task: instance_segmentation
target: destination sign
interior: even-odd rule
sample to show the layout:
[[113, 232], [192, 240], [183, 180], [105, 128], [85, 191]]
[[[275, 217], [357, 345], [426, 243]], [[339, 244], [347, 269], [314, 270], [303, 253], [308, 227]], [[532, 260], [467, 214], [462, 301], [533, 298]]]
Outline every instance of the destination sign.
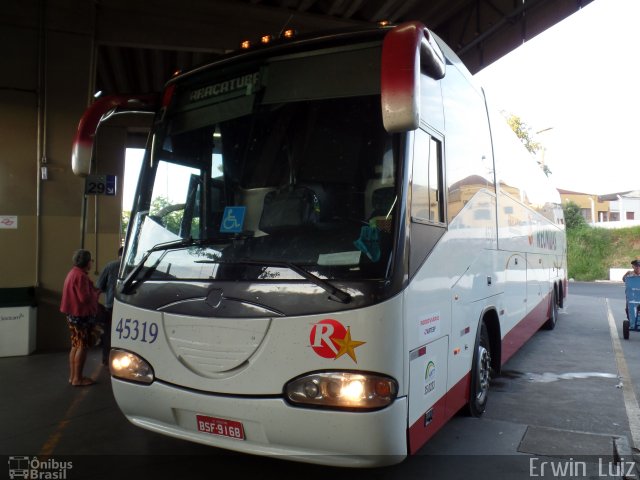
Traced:
[[210, 85], [191, 91], [188, 98], [189, 102], [193, 102], [205, 100], [210, 98], [237, 92], [244, 90], [246, 94], [250, 94], [257, 88], [260, 78], [260, 74], [257, 72], [252, 74], [248, 74]]

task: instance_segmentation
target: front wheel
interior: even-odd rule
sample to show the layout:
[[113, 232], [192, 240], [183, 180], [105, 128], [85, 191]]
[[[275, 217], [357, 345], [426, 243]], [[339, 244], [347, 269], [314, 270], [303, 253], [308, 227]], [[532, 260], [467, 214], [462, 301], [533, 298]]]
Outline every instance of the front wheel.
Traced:
[[468, 408], [468, 412], [472, 417], [477, 417], [483, 414], [486, 407], [491, 377], [491, 365], [490, 344], [488, 330], [484, 321], [480, 328], [480, 334], [477, 338], [474, 353], [471, 375], [470, 395]]

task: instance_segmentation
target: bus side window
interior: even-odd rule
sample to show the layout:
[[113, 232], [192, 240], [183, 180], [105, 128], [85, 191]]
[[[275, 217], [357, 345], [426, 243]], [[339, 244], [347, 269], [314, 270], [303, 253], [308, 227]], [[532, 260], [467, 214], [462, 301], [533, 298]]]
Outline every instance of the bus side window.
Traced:
[[444, 203], [441, 197], [443, 190], [442, 159], [442, 142], [422, 130], [418, 129], [415, 133], [413, 163], [411, 209], [411, 221], [434, 223], [438, 224], [444, 222]]
[[413, 277], [440, 238], [446, 232], [443, 190], [444, 181], [443, 166], [442, 141], [419, 128], [415, 133], [414, 138], [411, 187], [411, 200], [410, 209], [411, 213], [410, 240], [409, 276]]

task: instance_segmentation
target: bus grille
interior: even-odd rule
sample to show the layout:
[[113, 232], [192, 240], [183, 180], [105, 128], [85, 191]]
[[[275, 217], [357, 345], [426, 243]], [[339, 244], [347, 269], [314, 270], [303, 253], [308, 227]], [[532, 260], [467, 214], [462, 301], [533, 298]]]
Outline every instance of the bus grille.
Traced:
[[189, 369], [202, 376], [213, 378], [217, 377], [222, 373], [236, 369], [246, 362], [258, 349], [265, 337], [270, 325], [270, 319], [225, 319], [176, 316], [164, 313], [164, 320], [165, 331], [170, 345], [176, 358]]

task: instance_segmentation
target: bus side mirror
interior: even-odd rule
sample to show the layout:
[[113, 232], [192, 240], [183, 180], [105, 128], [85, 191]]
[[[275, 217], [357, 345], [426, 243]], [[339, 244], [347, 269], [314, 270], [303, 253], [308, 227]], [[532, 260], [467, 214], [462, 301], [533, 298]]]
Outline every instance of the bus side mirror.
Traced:
[[381, 100], [383, 123], [386, 130], [391, 133], [418, 129], [420, 116], [420, 76], [422, 72], [437, 81], [445, 76], [445, 67], [446, 61], [443, 53], [433, 37], [423, 24], [419, 22], [406, 22], [392, 29], [384, 38], [382, 50], [381, 73]]
[[157, 95], [152, 94], [148, 95], [112, 95], [101, 98], [88, 107], [81, 118], [73, 141], [72, 152], [72, 169], [74, 174], [81, 177], [85, 177], [90, 174], [94, 140], [99, 124], [115, 113], [153, 112], [156, 108]]

